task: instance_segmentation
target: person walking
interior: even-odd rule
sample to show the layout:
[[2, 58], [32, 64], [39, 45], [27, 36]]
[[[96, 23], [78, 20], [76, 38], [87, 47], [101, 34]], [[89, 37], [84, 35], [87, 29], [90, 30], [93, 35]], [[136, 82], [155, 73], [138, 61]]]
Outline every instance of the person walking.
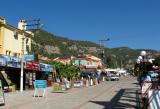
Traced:
[[148, 96], [148, 92], [151, 87], [152, 83], [151, 82], [151, 77], [149, 76], [147, 71], [144, 71], [141, 79], [141, 83], [142, 89], [141, 88], [142, 96], [142, 104], [143, 108], [142, 106], [143, 109], [147, 109], [148, 105], [148, 98], [149, 100]]

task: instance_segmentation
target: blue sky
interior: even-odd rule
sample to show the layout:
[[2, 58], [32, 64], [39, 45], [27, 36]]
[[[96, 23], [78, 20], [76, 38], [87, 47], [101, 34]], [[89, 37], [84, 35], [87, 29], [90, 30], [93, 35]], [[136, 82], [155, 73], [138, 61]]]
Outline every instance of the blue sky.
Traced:
[[46, 25], [44, 29], [48, 31], [57, 35], [66, 37], [71, 39], [80, 40], [85, 40], [94, 42], [99, 43], [99, 40], [110, 38], [110, 40], [106, 44], [107, 47], [112, 48], [117, 47], [121, 47], [140, 48], [144, 48], [160, 50], [159, 42], [160, 42], [160, 0], [2, 0], [1, 3], [0, 16], [5, 17], [8, 23], [17, 26], [17, 22], [21, 19], [36, 18], [40, 18], [42, 23]]

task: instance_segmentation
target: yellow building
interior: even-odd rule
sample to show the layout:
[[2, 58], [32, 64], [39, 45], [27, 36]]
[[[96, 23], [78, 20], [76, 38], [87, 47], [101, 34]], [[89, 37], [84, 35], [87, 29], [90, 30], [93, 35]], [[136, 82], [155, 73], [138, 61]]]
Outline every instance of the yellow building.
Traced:
[[15, 27], [6, 23], [6, 20], [4, 18], [0, 17], [0, 54], [12, 56], [19, 57], [20, 59], [22, 51], [22, 45], [24, 49], [24, 54], [27, 54], [31, 49], [31, 37], [34, 35], [30, 32], [25, 30], [26, 28], [26, 24], [22, 21], [19, 22], [18, 27], [18, 28]]

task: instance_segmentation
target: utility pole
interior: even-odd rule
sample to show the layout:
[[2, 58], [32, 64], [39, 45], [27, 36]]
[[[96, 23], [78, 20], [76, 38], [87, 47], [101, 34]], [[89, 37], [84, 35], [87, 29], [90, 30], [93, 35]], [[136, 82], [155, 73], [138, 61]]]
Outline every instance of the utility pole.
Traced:
[[100, 44], [100, 57], [102, 60], [104, 64], [105, 62], [105, 42], [109, 41], [110, 39], [108, 37], [107, 39], [99, 40]]
[[[40, 20], [41, 19], [32, 19], [34, 20], [28, 19], [30, 20], [21, 20], [22, 24], [22, 33], [23, 31], [22, 36], [22, 42], [21, 57], [21, 69], [20, 84], [20, 92], [23, 92], [23, 80], [24, 76], [23, 78], [24, 74], [23, 70], [24, 71], [23, 67], [24, 67], [23, 63], [24, 65], [24, 40], [29, 36], [25, 36], [26, 28], [28, 26], [36, 26], [38, 30], [39, 28], [40, 30], [40, 22], [39, 24]], [[26, 23], [28, 22], [32, 22], [32, 23], [27, 25]]]

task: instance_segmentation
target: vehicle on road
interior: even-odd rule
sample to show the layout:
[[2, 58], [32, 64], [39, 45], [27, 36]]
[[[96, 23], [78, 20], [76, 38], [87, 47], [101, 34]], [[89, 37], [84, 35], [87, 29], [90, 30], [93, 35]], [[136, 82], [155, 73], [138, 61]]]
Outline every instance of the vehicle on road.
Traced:
[[119, 76], [115, 75], [110, 75], [109, 77], [108, 75], [106, 79], [109, 81], [118, 81], [119, 80]]
[[109, 78], [111, 78], [111, 81], [118, 81], [119, 80], [119, 76], [115, 75], [113, 75]]
[[149, 75], [151, 78], [155, 78], [158, 77], [158, 73], [154, 71], [149, 71]]

